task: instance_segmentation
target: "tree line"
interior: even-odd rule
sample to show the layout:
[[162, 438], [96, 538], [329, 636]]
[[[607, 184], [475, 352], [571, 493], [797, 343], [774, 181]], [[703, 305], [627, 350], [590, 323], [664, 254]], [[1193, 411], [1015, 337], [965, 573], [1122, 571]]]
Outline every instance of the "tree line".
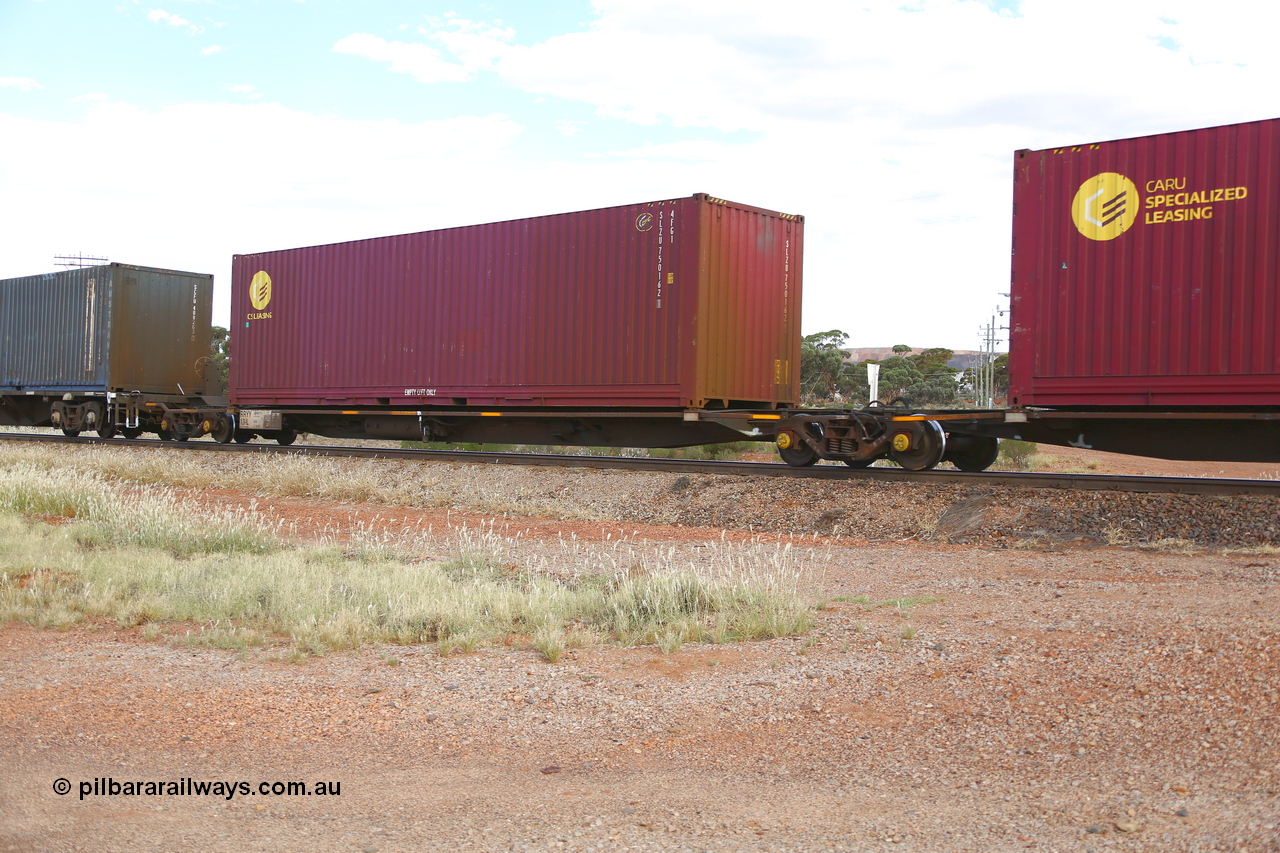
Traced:
[[[840, 329], [804, 336], [801, 347], [801, 401], [805, 406], [824, 403], [857, 404], [904, 402], [907, 406], [942, 408], [973, 404], [974, 371], [948, 367], [955, 351], [945, 348], [929, 348], [913, 355], [909, 346], [900, 344], [893, 347], [894, 355], [882, 360], [870, 359], [854, 363], [843, 349], [849, 337]], [[996, 388], [998, 396], [1006, 394], [1008, 385], [1008, 354], [1002, 354], [995, 361]], [[867, 367], [873, 364], [880, 365], [878, 393], [875, 401], [871, 401]]]

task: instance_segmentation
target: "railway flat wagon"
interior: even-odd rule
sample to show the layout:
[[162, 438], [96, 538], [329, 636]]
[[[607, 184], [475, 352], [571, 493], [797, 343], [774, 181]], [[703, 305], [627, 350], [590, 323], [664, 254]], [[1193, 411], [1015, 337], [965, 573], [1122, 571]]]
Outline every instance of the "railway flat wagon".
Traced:
[[803, 218], [700, 195], [690, 197], [233, 257], [230, 401], [240, 410], [239, 435], [289, 427], [332, 436], [517, 441], [536, 443], [660, 446], [733, 438], [732, 430], [685, 416], [689, 412], [780, 409], [798, 402]]
[[0, 423], [11, 425], [53, 425], [72, 435], [89, 428], [106, 437], [122, 431], [129, 435], [162, 428], [166, 412], [200, 404], [204, 395], [222, 391], [209, 363], [212, 275], [112, 263], [0, 281]]

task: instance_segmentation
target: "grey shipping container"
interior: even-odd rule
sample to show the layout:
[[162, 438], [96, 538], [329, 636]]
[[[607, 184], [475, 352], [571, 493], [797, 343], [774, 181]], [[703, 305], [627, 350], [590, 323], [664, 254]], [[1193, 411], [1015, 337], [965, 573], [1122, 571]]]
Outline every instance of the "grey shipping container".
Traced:
[[212, 275], [114, 263], [0, 281], [0, 394], [93, 394], [109, 392], [132, 392], [197, 396], [206, 393], [205, 373], [210, 351]]

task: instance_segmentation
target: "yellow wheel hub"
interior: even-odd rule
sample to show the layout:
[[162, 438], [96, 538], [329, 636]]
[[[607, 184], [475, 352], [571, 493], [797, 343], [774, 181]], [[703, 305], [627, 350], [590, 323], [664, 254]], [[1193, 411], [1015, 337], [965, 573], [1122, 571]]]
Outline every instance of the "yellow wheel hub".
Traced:
[[779, 448], [785, 450], [793, 446], [794, 442], [790, 433], [786, 432], [780, 432], [776, 438], [776, 443]]
[[892, 444], [893, 449], [898, 452], [905, 452], [911, 448], [911, 439], [909, 434], [905, 433], [898, 433], [893, 437]]

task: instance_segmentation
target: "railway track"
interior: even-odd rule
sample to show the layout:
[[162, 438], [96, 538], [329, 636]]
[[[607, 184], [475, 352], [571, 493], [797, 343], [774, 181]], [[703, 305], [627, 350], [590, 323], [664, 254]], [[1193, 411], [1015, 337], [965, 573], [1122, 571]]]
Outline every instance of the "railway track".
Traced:
[[210, 441], [171, 442], [154, 439], [131, 440], [0, 432], [0, 440], [8, 441], [151, 448], [164, 452], [280, 453], [309, 456], [461, 462], [471, 464], [529, 465], [551, 467], [779, 477], [833, 480], [853, 480], [1025, 488], [1209, 495], [1280, 495], [1280, 480], [1028, 473], [990, 471], [975, 473], [941, 469], [916, 473], [896, 468], [852, 469], [842, 465], [818, 465], [801, 469], [781, 463], [740, 462], [471, 451], [445, 451], [413, 449], [306, 445], [285, 447], [274, 444], [220, 444]]

